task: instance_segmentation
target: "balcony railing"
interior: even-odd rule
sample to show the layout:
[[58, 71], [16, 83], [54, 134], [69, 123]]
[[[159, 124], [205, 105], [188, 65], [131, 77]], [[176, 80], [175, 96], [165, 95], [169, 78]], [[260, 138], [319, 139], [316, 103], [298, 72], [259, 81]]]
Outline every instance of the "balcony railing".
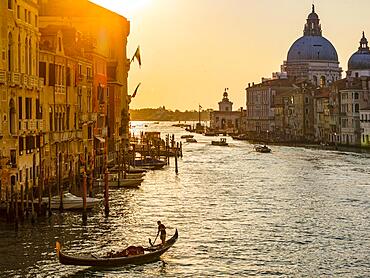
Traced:
[[6, 84], [7, 81], [6, 76], [6, 71], [4, 70], [0, 70], [0, 84]]

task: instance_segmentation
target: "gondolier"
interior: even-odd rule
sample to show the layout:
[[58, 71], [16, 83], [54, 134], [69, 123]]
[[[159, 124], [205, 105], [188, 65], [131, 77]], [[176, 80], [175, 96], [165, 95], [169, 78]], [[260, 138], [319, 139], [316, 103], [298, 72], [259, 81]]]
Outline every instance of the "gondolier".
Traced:
[[162, 221], [157, 221], [158, 226], [158, 230], [156, 238], [157, 238], [160, 233], [160, 238], [162, 242], [162, 245], [164, 245], [166, 238], [166, 227], [160, 222]]

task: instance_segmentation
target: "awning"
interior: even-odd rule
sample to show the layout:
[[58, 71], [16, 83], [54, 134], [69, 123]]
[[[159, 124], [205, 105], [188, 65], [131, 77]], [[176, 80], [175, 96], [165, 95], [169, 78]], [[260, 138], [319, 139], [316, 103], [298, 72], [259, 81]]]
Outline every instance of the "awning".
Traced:
[[103, 137], [95, 136], [96, 139], [99, 140], [100, 143], [105, 143], [105, 139]]

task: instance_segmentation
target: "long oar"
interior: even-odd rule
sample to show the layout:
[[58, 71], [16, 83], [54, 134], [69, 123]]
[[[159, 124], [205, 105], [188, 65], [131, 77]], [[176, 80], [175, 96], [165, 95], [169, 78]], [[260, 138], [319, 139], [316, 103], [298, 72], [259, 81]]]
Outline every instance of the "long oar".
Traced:
[[153, 243], [152, 242], [150, 238], [149, 239], [149, 244], [153, 247], [155, 243], [158, 236], [158, 233]]

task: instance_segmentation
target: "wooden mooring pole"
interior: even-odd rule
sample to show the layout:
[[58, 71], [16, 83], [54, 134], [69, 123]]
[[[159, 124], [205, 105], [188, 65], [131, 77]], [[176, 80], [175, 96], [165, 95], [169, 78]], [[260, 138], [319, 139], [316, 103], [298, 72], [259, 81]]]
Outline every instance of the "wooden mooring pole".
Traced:
[[15, 231], [18, 231], [18, 227], [19, 215], [19, 208], [18, 205], [19, 207], [18, 197], [19, 199], [18, 190], [16, 187], [15, 202]]
[[175, 173], [178, 174], [178, 144], [177, 142], [177, 146], [175, 150]]
[[87, 220], [87, 175], [85, 171], [83, 173], [83, 218], [82, 216], [84, 222], [85, 221]]
[[104, 195], [105, 215], [107, 218], [109, 215], [109, 187], [108, 178], [109, 172], [107, 168], [105, 171], [105, 186]]

